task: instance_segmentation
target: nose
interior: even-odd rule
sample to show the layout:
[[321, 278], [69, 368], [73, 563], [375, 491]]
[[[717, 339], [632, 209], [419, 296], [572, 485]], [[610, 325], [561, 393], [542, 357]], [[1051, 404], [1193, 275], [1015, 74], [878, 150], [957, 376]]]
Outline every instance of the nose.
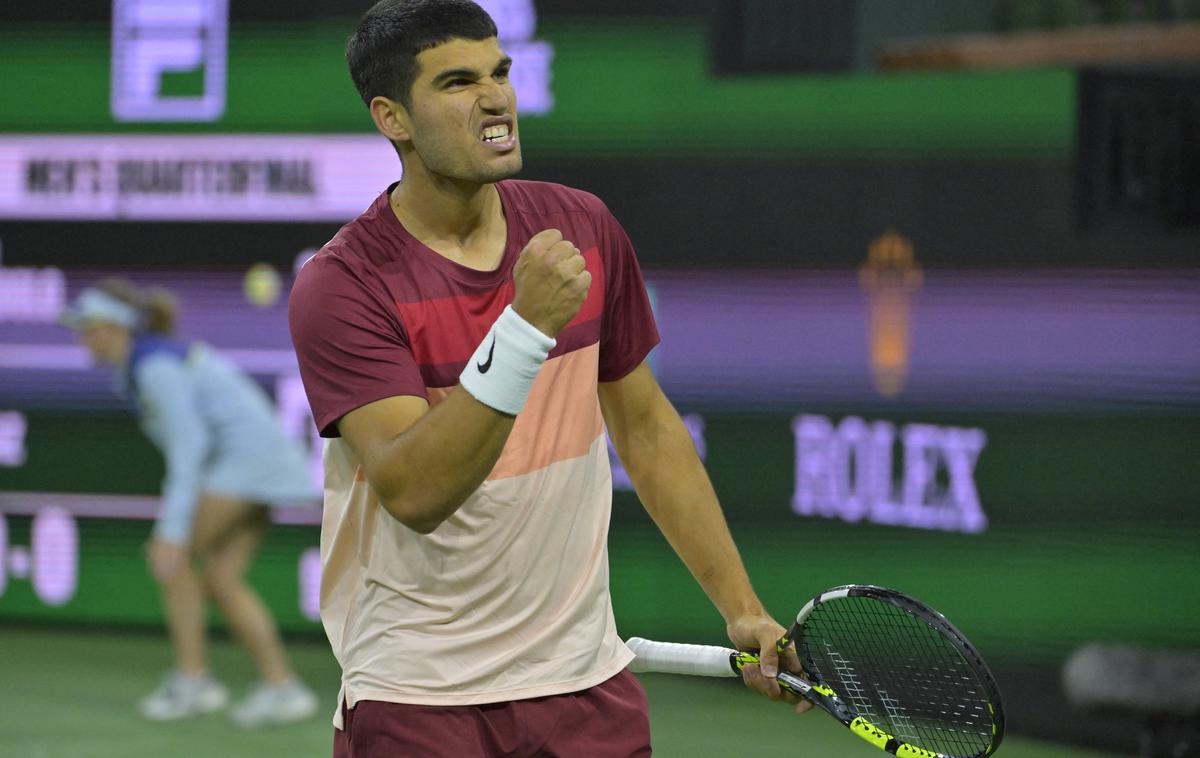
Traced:
[[510, 109], [514, 96], [507, 85], [489, 78], [480, 98], [480, 107], [486, 111], [494, 113], [501, 113], [506, 112]]

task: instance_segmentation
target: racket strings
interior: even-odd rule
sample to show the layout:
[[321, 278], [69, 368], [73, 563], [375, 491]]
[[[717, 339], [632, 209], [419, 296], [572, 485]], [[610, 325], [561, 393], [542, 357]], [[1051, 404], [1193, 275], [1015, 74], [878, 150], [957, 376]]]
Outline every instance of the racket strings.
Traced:
[[982, 754], [992, 742], [992, 719], [988, 707], [989, 699], [975, 672], [956, 647], [939, 632], [909, 612], [892, 604], [865, 597], [849, 597], [817, 606], [806, 623], [799, 647], [805, 668], [817, 679], [827, 684], [860, 715], [904, 742], [942, 753], [967, 756]]

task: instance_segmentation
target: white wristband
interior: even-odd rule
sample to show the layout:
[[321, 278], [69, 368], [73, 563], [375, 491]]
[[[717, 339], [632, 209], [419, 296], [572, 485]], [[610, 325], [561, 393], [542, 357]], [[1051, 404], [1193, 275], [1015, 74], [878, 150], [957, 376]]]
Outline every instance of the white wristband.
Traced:
[[530, 389], [542, 364], [556, 344], [556, 340], [547, 336], [526, 321], [509, 306], [505, 308], [468, 362], [460, 377], [460, 383], [475, 399], [501, 412], [515, 416], [523, 409]]

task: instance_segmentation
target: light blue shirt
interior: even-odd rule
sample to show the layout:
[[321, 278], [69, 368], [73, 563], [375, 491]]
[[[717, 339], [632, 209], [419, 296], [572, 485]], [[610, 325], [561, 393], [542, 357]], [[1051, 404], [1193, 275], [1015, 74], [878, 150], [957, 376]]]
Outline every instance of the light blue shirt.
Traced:
[[144, 432], [165, 457], [166, 471], [155, 535], [161, 539], [180, 544], [188, 542], [199, 497], [203, 492], [263, 504], [315, 504], [317, 493], [311, 481], [301, 446], [284, 434], [270, 400], [260, 386], [222, 356], [200, 342], [187, 346], [150, 336], [138, 336], [127, 367], [118, 379], [133, 396]]

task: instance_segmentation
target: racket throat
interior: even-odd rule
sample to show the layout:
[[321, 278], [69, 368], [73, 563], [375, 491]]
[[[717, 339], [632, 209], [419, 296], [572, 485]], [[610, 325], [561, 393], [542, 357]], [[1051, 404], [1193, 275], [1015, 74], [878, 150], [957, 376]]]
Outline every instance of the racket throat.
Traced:
[[812, 684], [783, 672], [779, 677], [780, 682], [788, 689], [808, 699], [844, 724], [856, 735], [878, 748], [901, 758], [946, 758], [943, 754], [930, 751], [899, 740], [851, 711], [834, 690], [820, 683]]
[[856, 717], [847, 724], [852, 732], [876, 747], [889, 753], [904, 758], [944, 758], [943, 754], [932, 752], [898, 740], [860, 717]]
[[851, 711], [834, 690], [820, 683], [810, 683], [801, 678], [782, 671], [777, 678], [780, 684], [786, 689], [811, 701], [847, 726], [851, 725], [857, 714]]

